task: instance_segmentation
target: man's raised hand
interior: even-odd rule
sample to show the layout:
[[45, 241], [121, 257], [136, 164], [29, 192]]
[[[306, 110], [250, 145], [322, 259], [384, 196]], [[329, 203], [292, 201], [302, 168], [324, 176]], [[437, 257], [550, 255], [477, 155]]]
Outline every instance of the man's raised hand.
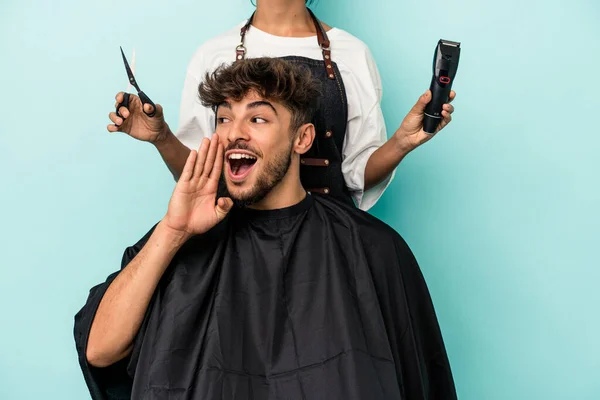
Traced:
[[218, 135], [214, 134], [211, 139], [204, 138], [198, 151], [191, 151], [189, 155], [180, 178], [177, 183], [172, 196], [170, 200], [167, 213], [163, 220], [167, 227], [183, 235], [187, 239], [194, 235], [205, 233], [223, 220], [234, 204], [230, 198], [219, 198], [217, 203], [215, 203], [219, 181], [224, 163], [224, 152], [223, 147], [219, 142]]

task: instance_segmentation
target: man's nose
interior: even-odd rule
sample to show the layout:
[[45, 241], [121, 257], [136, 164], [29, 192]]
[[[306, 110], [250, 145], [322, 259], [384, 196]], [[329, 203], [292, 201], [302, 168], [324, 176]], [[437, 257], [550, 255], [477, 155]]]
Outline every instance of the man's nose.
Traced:
[[228, 142], [234, 143], [240, 140], [249, 141], [250, 137], [248, 133], [247, 125], [242, 120], [238, 120], [232, 122], [231, 128], [228, 133]]

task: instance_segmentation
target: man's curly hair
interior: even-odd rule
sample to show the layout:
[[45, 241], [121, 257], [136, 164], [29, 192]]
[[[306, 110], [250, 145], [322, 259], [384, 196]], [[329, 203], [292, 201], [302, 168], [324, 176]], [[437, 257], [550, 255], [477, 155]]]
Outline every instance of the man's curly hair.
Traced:
[[286, 107], [291, 113], [290, 129], [293, 134], [303, 124], [311, 122], [320, 94], [320, 82], [312, 76], [309, 70], [299, 65], [281, 59], [280, 58], [253, 58], [237, 61], [228, 66], [222, 65], [212, 73], [207, 73], [204, 80], [199, 86], [199, 96], [203, 105], [212, 108], [216, 113], [218, 106], [228, 99], [239, 101], [250, 92], [254, 91], [265, 99], [279, 103]]

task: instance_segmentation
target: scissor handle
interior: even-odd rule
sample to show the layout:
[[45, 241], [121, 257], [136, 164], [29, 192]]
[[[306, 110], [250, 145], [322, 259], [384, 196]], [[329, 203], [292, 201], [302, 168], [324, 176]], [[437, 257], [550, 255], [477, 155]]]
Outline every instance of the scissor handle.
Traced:
[[[156, 112], [156, 106], [147, 95], [143, 92], [139, 92], [138, 94], [142, 103], [142, 109], [145, 104], [149, 104], [153, 107], [153, 111], [150, 113], [143, 112], [149, 117], [153, 117]], [[129, 106], [130, 94], [125, 92], [123, 95], [123, 101], [117, 105], [116, 109], [116, 113], [118, 117], [125, 118], [120, 114], [119, 109], [122, 107], [128, 108]], [[114, 124], [118, 127], [119, 125]]]
[[[119, 111], [121, 107], [123, 107], [128, 108], [129, 104], [129, 100], [130, 94], [128, 93], [124, 93], [123, 96], [123, 101], [116, 106], [116, 112], [117, 116], [118, 116], [124, 119], [124, 118], [120, 113]], [[117, 126], [120, 126], [118, 125], [114, 124]]]
[[[142, 91], [141, 90], [138, 94], [142, 103], [142, 109], [143, 109], [145, 114], [149, 117], [153, 117], [155, 115], [156, 111], [156, 107], [155, 105], [149, 97]], [[147, 114], [143, 108], [145, 104], [150, 104], [153, 108], [152, 112]]]

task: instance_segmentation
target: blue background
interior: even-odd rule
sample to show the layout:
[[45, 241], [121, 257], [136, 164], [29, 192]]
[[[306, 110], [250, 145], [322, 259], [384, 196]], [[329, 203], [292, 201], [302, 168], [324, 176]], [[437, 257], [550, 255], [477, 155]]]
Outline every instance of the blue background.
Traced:
[[[390, 135], [420, 94], [428, 88], [434, 47], [439, 38], [462, 41], [461, 63], [454, 88], [458, 93], [453, 123], [433, 140], [409, 155], [401, 165], [392, 185], [372, 212], [396, 228], [406, 239], [418, 257], [435, 302], [461, 400], [600, 399], [599, 289], [600, 187], [596, 174], [600, 170], [597, 85], [600, 60], [600, 5], [596, 0], [558, 1], [515, 0], [395, 1], [321, 0], [313, 7], [323, 21], [353, 33], [369, 45], [381, 71], [384, 88], [383, 108]], [[118, 268], [123, 249], [134, 242], [164, 214], [174, 183], [153, 146], [105, 130], [115, 93], [126, 88], [126, 78], [118, 48], [137, 51], [136, 75], [146, 93], [165, 107], [167, 120], [175, 130], [186, 64], [200, 43], [244, 20], [253, 8], [248, 0], [193, 1], [187, 0], [74, 1], [3, 0], [0, 6], [0, 163], [1, 183], [0, 374], [0, 399], [80, 399], [89, 397], [77, 361], [72, 336], [73, 316], [86, 299], [88, 289]]]

